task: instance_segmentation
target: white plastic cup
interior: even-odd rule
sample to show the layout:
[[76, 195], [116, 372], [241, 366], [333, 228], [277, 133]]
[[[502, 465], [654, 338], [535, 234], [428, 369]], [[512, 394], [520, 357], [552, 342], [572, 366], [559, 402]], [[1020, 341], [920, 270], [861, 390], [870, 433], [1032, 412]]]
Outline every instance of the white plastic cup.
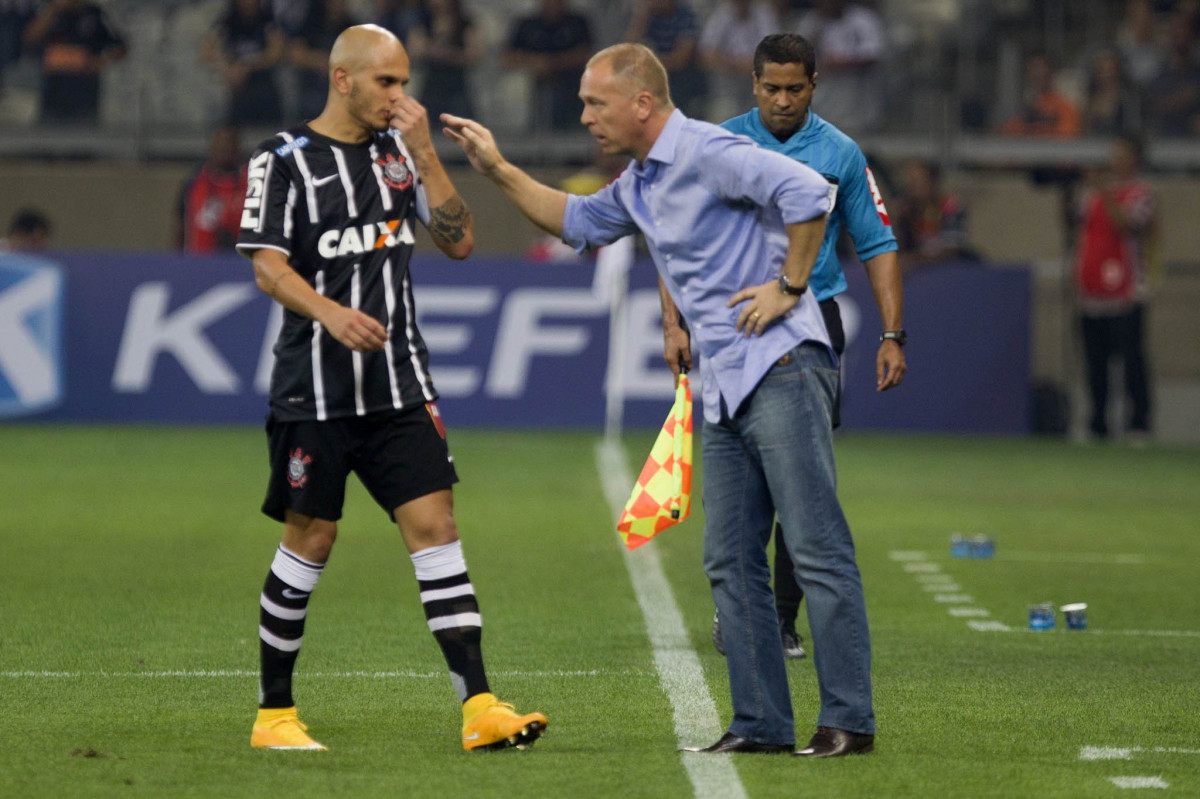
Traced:
[[1073, 630], [1080, 630], [1087, 629], [1087, 620], [1086, 615], [1087, 603], [1073, 603], [1062, 606], [1060, 609], [1064, 615], [1067, 628]]

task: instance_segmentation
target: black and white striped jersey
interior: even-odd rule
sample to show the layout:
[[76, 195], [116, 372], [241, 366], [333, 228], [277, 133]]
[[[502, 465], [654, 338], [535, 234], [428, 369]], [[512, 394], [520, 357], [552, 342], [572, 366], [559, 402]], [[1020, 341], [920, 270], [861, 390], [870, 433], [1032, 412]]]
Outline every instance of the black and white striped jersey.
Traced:
[[381, 352], [356, 353], [335, 340], [319, 323], [288, 310], [274, 350], [276, 360], [271, 380], [270, 403], [276, 418], [286, 421], [336, 418], [409, 407], [437, 399], [429, 372], [427, 347], [417, 329], [408, 265], [414, 248], [413, 226], [417, 220], [428, 223], [429, 211], [419, 174], [397, 130], [374, 134], [363, 144], [347, 144], [319, 135], [305, 125], [278, 134], [261, 145], [250, 158], [247, 191], [237, 250], [250, 258], [258, 248], [271, 248], [287, 254], [291, 266], [322, 295], [376, 317], [388, 330], [388, 343]]

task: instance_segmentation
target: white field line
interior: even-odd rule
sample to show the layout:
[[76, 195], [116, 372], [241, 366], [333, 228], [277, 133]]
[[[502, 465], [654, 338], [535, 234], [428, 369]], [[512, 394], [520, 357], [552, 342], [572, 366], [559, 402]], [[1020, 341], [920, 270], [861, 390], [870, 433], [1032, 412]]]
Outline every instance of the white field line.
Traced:
[[[1078, 631], [1080, 635], [1109, 635], [1124, 636], [1157, 637], [1200, 638], [1200, 631], [1192, 630], [1109, 630], [1089, 628], [1085, 631]], [[1052, 631], [1031, 630], [1024, 627], [1010, 627], [1004, 630], [990, 628], [986, 631], [1022, 632], [1045, 634]], [[1070, 631], [1073, 635], [1076, 631]]]
[[928, 556], [926, 552], [922, 551], [908, 550], [894, 550], [889, 553], [889, 558], [894, 561], [902, 562], [907, 561], [924, 561], [928, 560]]
[[[0, 671], [0, 678], [15, 679], [155, 678], [258, 678], [258, 670], [219, 669], [200, 669], [196, 670], [94, 671], [48, 670], [26, 670]], [[359, 671], [305, 672], [305, 678], [359, 679], [440, 679], [445, 677], [445, 671], [420, 672], [414, 671]], [[627, 676], [650, 676], [649, 672], [629, 669], [617, 672], [594, 670], [514, 670], [489, 672], [492, 676], [543, 679], [606, 676], [617, 674]]]
[[942, 604], [965, 605], [969, 605], [975, 601], [971, 595], [963, 593], [938, 593], [933, 596], [935, 602]]
[[[634, 552], [621, 548], [645, 622], [661, 684], [672, 705], [676, 735], [680, 745], [708, 745], [724, 732], [697, 654], [693, 648], [654, 545], [645, 545]], [[730, 755], [684, 754], [683, 763], [697, 799], [745, 799], [746, 793]], [[601, 440], [596, 446], [596, 463], [614, 520], [618, 517], [633, 485], [634, 477], [630, 472], [620, 444]]]
[[1200, 637], [1200, 631], [1188, 630], [1091, 630], [1090, 632], [1101, 634], [1133, 636], [1172, 637]]
[[986, 609], [974, 606], [974, 600], [971, 595], [963, 592], [953, 576], [943, 573], [940, 564], [930, 559], [928, 552], [913, 550], [894, 550], [889, 553], [890, 560], [901, 564], [904, 571], [912, 576], [921, 588], [937, 603], [947, 607], [948, 614], [956, 619], [968, 618], [967, 627], [980, 631], [1009, 631], [1008, 627], [1001, 622], [987, 619], [990, 614]]
[[1151, 559], [1146, 556], [1135, 554], [1079, 553], [1006, 551], [998, 550], [992, 559], [1031, 562], [1085, 564], [1126, 565], [1145, 565], [1150, 563]]
[[1163, 789], [1169, 788], [1170, 784], [1165, 781], [1161, 776], [1117, 776], [1109, 777], [1108, 781], [1112, 782], [1117, 788], [1126, 789], [1144, 789], [1148, 788]]
[[[1085, 745], [1080, 748], [1078, 759], [1084, 761], [1133, 760], [1135, 754], [1148, 753], [1155, 754], [1200, 755], [1200, 750], [1171, 747], [1109, 747]], [[1114, 776], [1106, 778], [1120, 789], [1135, 789], [1154, 788], [1163, 789], [1171, 787], [1161, 776]]]
[[997, 620], [971, 620], [966, 623], [970, 629], [982, 632], [1011, 632], [1012, 628]]
[[[952, 618], [967, 619], [967, 627], [975, 632], [1040, 633], [1046, 632], [1008, 625], [1003, 622], [989, 619], [990, 614], [987, 609], [973, 606], [973, 598], [968, 594], [959, 592], [960, 587], [951, 575], [943, 574], [940, 564], [930, 559], [926, 552], [913, 550], [896, 550], [889, 553], [890, 560], [901, 564], [904, 571], [910, 574], [925, 592], [937, 603], [948, 606], [947, 611]], [[1014, 552], [1005, 554], [1004, 558], [1012, 560], [1043, 560], [1047, 562], [1138, 564], [1146, 563], [1147, 559], [1139, 555], [1105, 555], [1097, 553], [1070, 553], [1066, 554]], [[1104, 635], [1154, 637], [1200, 638], [1200, 630], [1118, 630], [1088, 629], [1087, 634]]]
[[1079, 759], [1087, 761], [1104, 760], [1131, 760], [1135, 753], [1158, 753], [1177, 754], [1200, 755], [1200, 750], [1169, 747], [1110, 747], [1084, 746], [1080, 748]]

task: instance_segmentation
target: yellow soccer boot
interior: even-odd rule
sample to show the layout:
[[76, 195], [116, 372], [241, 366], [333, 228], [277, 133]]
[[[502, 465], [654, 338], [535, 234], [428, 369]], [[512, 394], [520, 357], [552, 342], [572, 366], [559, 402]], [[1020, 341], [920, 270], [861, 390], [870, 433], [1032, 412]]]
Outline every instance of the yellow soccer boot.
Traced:
[[524, 748], [538, 739], [544, 732], [548, 724], [546, 717], [540, 713], [518, 715], [511, 704], [500, 702], [492, 693], [481, 693], [470, 698], [463, 706], [464, 721], [462, 731], [464, 749], [468, 751], [479, 749], [503, 749], [511, 747]]
[[294, 706], [287, 708], [273, 708], [259, 709], [252, 731], [251, 746], [255, 748], [265, 748], [279, 750], [313, 750], [326, 751], [327, 747], [311, 738], [306, 731], [308, 727], [298, 719], [297, 711]]

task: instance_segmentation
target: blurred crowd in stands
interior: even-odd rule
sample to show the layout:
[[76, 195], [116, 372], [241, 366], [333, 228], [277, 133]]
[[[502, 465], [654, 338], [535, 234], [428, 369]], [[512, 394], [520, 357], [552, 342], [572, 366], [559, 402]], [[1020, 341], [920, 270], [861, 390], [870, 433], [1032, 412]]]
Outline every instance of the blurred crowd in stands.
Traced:
[[[798, 31], [816, 45], [818, 82], [813, 109], [853, 136], [917, 133], [951, 114], [960, 130], [1003, 137], [1058, 139], [1089, 136], [1200, 138], [1200, 0], [607, 0], [9, 0], [0, 0], [0, 118], [5, 129], [19, 129], [5, 96], [20, 89], [22, 68], [37, 94], [36, 112], [24, 120], [29, 129], [134, 125], [132, 113], [103, 114], [103, 91], [125, 91], [139, 73], [145, 88], [158, 87], [174, 117], [215, 97], [208, 111], [190, 119], [208, 141], [207, 156], [180, 190], [177, 207], [176, 245], [195, 254], [229, 249], [236, 237], [240, 202], [245, 190], [244, 147], [264, 131], [315, 117], [326, 101], [328, 52], [342, 29], [370, 21], [393, 31], [406, 43], [414, 68], [413, 89], [434, 120], [441, 111], [475, 117], [508, 136], [580, 135], [579, 77], [590, 54], [616, 41], [642, 42], [654, 50], [668, 69], [673, 98], [687, 115], [719, 122], [753, 107], [750, 77], [754, 48], [765, 35], [782, 30]], [[979, 257], [968, 240], [963, 197], [943, 185], [938, 165], [919, 158], [897, 158], [891, 163], [872, 162], [883, 185], [904, 268]], [[622, 165], [594, 164], [579, 174], [611, 176]], [[20, 242], [20, 225], [9, 236]], [[551, 243], [543, 257], [556, 257]]]
[[[244, 127], [275, 127], [313, 117], [324, 103], [327, 52], [340, 30], [358, 22], [376, 22], [400, 35], [412, 56], [417, 93], [434, 113], [450, 110], [511, 132], [579, 131], [578, 77], [589, 54], [616, 41], [640, 41], [653, 48], [668, 68], [674, 100], [688, 115], [718, 121], [751, 108], [750, 56], [765, 34], [788, 29], [808, 37], [817, 49], [819, 82], [814, 109], [850, 134], [917, 132], [951, 114], [965, 131], [1015, 136], [1066, 137], [1123, 133], [1178, 137], [1200, 135], [1200, 2], [1196, 0], [910, 0], [492, 0], [0, 0], [0, 117], [7, 124], [127, 124], [134, 115], [126, 107], [102, 115], [102, 93], [119, 90], [133, 104], [158, 102], [167, 118], [189, 118], [202, 130], [225, 122]], [[194, 95], [214, 91], [213, 107], [188, 117], [179, 108], [202, 97], [158, 98], [191, 88]], [[26, 115], [5, 98], [33, 86], [38, 100]], [[142, 108], [139, 119], [166, 125]], [[124, 68], [120, 81], [105, 79], [106, 73]]]
[[5, 237], [0, 238], [0, 255], [12, 253], [35, 253], [46, 249], [50, 243], [53, 227], [52, 223], [47, 213], [37, 208], [27, 206], [21, 208], [14, 213], [8, 225]]
[[1073, 97], [1060, 87], [1053, 62], [1043, 50], [1029, 53], [1025, 60], [1020, 109], [1003, 124], [1004, 134], [1069, 138], [1081, 135], [1153, 134], [1173, 137], [1200, 136], [1200, 46], [1196, 37], [1200, 26], [1200, 4], [1192, 0], [1178, 0], [1161, 11], [1155, 0], [1128, 0], [1114, 42], [1103, 44], [1088, 54], [1086, 80], [1082, 97]]
[[[582, 135], [578, 94], [580, 72], [592, 52], [617, 41], [643, 42], [655, 51], [668, 69], [673, 99], [688, 115], [719, 122], [753, 107], [750, 76], [754, 49], [764, 35], [783, 30], [800, 32], [816, 46], [818, 82], [813, 109], [853, 136], [922, 133], [951, 117], [961, 131], [1004, 137], [1062, 138], [1104, 136], [1200, 138], [1200, 0], [605, 0], [0, 0], [0, 118], [8, 130], [21, 127], [5, 97], [24, 86], [37, 89], [36, 111], [23, 120], [29, 129], [147, 124], [145, 108], [138, 115], [121, 106], [105, 115], [105, 90], [154, 106], [153, 94], [170, 119], [185, 119], [209, 140], [208, 155], [179, 193], [176, 244], [195, 253], [230, 248], [245, 183], [244, 147], [261, 132], [313, 118], [325, 103], [328, 53], [339, 32], [358, 22], [374, 22], [396, 33], [406, 43], [414, 68], [413, 90], [434, 118], [442, 112], [475, 117], [508, 136]], [[941, 260], [976, 257], [965, 234], [967, 207], [960, 196], [942, 185], [939, 167], [925, 160], [902, 158], [876, 165], [906, 269]]]

